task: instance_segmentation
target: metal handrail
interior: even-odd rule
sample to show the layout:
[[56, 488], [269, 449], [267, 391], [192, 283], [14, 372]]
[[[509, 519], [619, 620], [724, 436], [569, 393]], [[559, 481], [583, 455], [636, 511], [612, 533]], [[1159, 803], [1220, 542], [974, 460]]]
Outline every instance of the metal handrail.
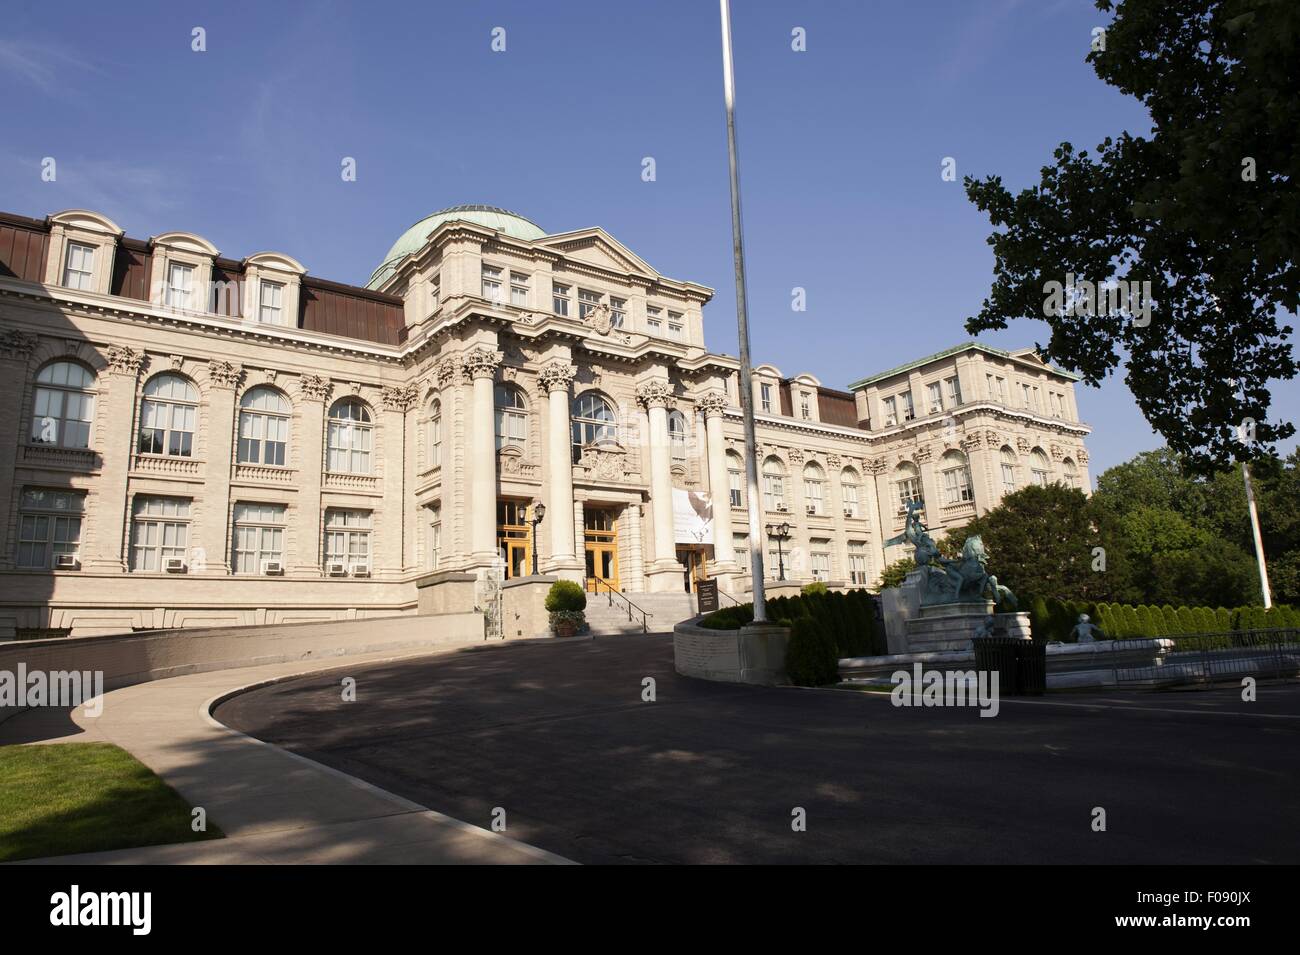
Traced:
[[746, 604], [730, 594], [718, 588], [718, 592], [719, 596], [724, 597], [732, 602], [733, 605], [738, 606], [743, 606]]
[[642, 618], [643, 633], [648, 633], [648, 616], [653, 615], [633, 603], [625, 594], [613, 587], [605, 580], [599, 577], [584, 577], [584, 590], [588, 582], [594, 582], [595, 586], [593, 592], [597, 597], [600, 592], [600, 587], [603, 583], [606, 589], [608, 605], [613, 608], [613, 599], [616, 594], [627, 606], [629, 622], [633, 622], [633, 611], [641, 614]]

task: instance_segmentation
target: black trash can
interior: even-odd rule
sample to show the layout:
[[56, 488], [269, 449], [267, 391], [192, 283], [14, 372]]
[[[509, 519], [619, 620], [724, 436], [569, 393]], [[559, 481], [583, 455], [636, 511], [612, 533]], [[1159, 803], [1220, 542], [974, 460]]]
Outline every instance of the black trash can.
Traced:
[[975, 664], [977, 671], [999, 672], [998, 691], [1000, 695], [1016, 695], [1017, 691], [1018, 664], [1017, 660], [1018, 645], [1029, 641], [1006, 637], [977, 637], [972, 641], [975, 655]]
[[1017, 669], [1016, 674], [1016, 695], [1026, 695], [1039, 696], [1044, 695], [1046, 687], [1046, 643], [1035, 640], [1016, 640]]

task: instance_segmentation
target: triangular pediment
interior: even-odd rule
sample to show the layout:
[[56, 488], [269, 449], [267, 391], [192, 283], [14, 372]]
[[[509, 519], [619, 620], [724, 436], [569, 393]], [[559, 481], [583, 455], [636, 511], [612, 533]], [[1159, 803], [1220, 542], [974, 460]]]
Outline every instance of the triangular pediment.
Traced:
[[601, 228], [590, 228], [546, 237], [538, 243], [554, 249], [569, 258], [602, 268], [620, 272], [634, 272], [657, 277], [659, 273], [650, 265]]

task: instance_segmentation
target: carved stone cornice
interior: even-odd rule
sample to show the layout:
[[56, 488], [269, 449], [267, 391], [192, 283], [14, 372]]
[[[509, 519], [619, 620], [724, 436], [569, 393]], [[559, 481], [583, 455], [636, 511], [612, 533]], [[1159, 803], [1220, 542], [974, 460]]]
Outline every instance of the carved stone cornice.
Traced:
[[310, 400], [324, 402], [328, 401], [332, 392], [333, 384], [329, 379], [322, 376], [309, 374], [303, 376], [300, 380], [300, 389], [304, 397]]
[[498, 368], [503, 360], [504, 356], [502, 352], [484, 347], [478, 347], [468, 352], [465, 356], [463, 364], [466, 377], [472, 380], [486, 378], [491, 379], [495, 377]]
[[706, 419], [723, 415], [729, 403], [726, 395], [719, 391], [712, 391], [699, 396], [696, 400], [696, 408], [705, 415]]
[[568, 391], [577, 375], [577, 367], [569, 363], [557, 360], [549, 363], [541, 369], [538, 375], [538, 382], [547, 393], [560, 391], [564, 392]]
[[386, 387], [381, 390], [381, 399], [384, 406], [388, 411], [406, 412], [412, 407], [416, 400], [418, 391], [417, 386], [413, 384]]
[[234, 389], [238, 384], [243, 372], [241, 365], [225, 360], [213, 360], [208, 363], [209, 380], [216, 387], [226, 389]]
[[671, 383], [666, 379], [653, 379], [641, 383], [636, 390], [636, 399], [647, 409], [656, 407], [671, 408], [675, 406], [676, 400]]
[[36, 336], [18, 329], [5, 329], [0, 334], [0, 357], [24, 361], [29, 360], [39, 342]]
[[106, 357], [110, 373], [116, 375], [137, 376], [143, 367], [145, 359], [144, 352], [124, 345], [112, 344], [106, 351]]

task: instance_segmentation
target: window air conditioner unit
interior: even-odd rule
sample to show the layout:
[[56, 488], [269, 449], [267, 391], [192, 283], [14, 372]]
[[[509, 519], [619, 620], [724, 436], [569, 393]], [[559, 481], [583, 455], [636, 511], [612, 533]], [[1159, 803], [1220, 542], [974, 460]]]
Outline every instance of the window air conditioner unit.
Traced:
[[368, 564], [364, 563], [356, 563], [351, 565], [351, 574], [355, 577], [370, 577], [370, 568]]
[[261, 570], [264, 575], [278, 576], [284, 574], [284, 569], [282, 561], [276, 560], [264, 560], [261, 564]]
[[80, 568], [79, 556], [75, 553], [55, 554], [54, 563], [54, 569], [68, 569], [75, 570]]
[[783, 502], [778, 502], [776, 505], [776, 510], [779, 511], [784, 512], [788, 510], [787, 505]]
[[854, 518], [855, 516], [853, 510], [849, 508], [845, 508], [843, 512], [845, 518]]
[[347, 567], [345, 563], [341, 562], [329, 562], [326, 566], [326, 572], [328, 576], [335, 577], [342, 577], [347, 575]]
[[806, 509], [807, 515], [814, 515], [814, 516], [818, 513], [816, 505], [807, 505]]
[[166, 573], [182, 573], [186, 572], [187, 566], [184, 558], [166, 558], [163, 563], [163, 568]]

